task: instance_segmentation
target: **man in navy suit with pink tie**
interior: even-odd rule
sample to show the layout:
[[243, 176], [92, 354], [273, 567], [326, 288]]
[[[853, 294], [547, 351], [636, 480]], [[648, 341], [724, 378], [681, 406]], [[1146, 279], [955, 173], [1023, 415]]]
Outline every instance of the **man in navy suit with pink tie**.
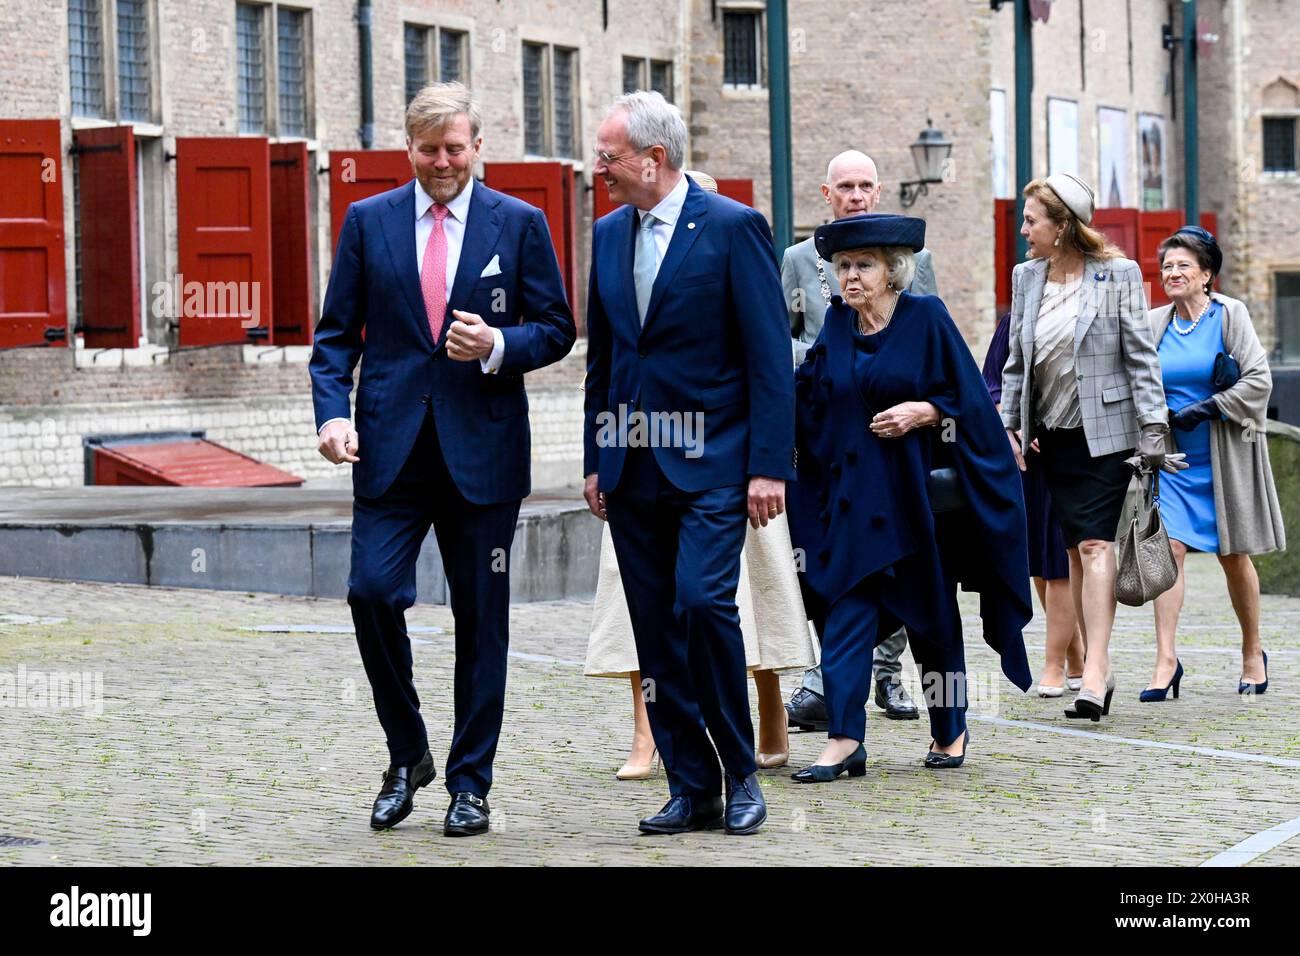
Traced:
[[[653, 735], [667, 771], [671, 798], [660, 812], [639, 822], [642, 832], [663, 834], [717, 827], [737, 835], [756, 832], [767, 816], [757, 776], [746, 680], [746, 661], [735, 597], [747, 515], [755, 529], [783, 512], [785, 481], [793, 479], [794, 397], [786, 310], [769, 227], [760, 213], [724, 197], [706, 193], [682, 172], [688, 132], [679, 111], [656, 92], [636, 92], [620, 98], [598, 130], [593, 174], [623, 206], [594, 225], [588, 310], [588, 368], [585, 397], [584, 492], [593, 514], [608, 520], [627, 599], [643, 679], [650, 682], [646, 705]], [[629, 421], [640, 415], [630, 432], [612, 423]]]
[[[433, 527], [447, 578], [455, 624], [455, 723], [444, 781], [452, 798], [443, 826], [449, 837], [483, 833], [489, 826], [488, 790], [502, 721], [508, 648], [509, 554], [521, 501], [530, 493], [530, 436], [523, 374], [563, 358], [577, 334], [543, 213], [474, 181], [472, 173], [482, 143], [480, 113], [466, 88], [454, 83], [425, 87], [412, 101], [406, 113], [407, 146], [416, 178], [405, 185], [350, 205], [341, 233], [310, 363], [320, 453], [333, 463], [353, 463], [354, 505], [349, 601], [362, 657], [391, 758], [370, 818], [373, 829], [394, 827], [412, 811], [414, 793], [437, 776], [413, 678], [404, 613], [416, 600], [415, 566], [423, 541]], [[354, 368], [363, 356], [352, 424], [349, 403]]]

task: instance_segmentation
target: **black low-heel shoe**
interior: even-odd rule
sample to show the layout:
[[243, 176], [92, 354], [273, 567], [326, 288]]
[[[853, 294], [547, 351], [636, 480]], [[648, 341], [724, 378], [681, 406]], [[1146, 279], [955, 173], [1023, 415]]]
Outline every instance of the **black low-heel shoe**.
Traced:
[[843, 761], [833, 765], [812, 765], [790, 775], [792, 780], [801, 783], [822, 783], [834, 781], [841, 773], [847, 772], [849, 777], [861, 777], [865, 775], [867, 756], [864, 746], [860, 743], [856, 751]]
[[924, 763], [925, 767], [929, 769], [947, 769], [960, 767], [964, 762], [969, 743], [969, 729], [964, 732], [963, 745], [963, 752], [959, 755], [950, 755], [931, 750], [927, 752]]

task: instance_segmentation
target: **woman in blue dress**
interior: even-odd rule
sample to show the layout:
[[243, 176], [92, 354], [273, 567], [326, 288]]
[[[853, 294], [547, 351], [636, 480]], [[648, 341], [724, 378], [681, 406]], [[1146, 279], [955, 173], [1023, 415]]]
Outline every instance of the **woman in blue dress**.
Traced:
[[[1285, 536], [1263, 430], [1271, 384], [1270, 366], [1243, 303], [1211, 290], [1223, 256], [1213, 235], [1199, 227], [1187, 226], [1171, 235], [1159, 247], [1162, 286], [1173, 304], [1150, 311], [1170, 416], [1171, 438], [1189, 466], [1182, 472], [1160, 476], [1159, 507], [1180, 572], [1176, 585], [1154, 600], [1158, 654], [1153, 679], [1139, 697], [1144, 702], [1164, 701], [1171, 691], [1177, 697], [1184, 670], [1176, 654], [1175, 637], [1184, 596], [1183, 562], [1188, 549], [1216, 554], [1225, 572], [1230, 597], [1242, 630], [1242, 667], [1238, 693], [1263, 693], [1268, 687], [1267, 659], [1259, 640], [1259, 581], [1249, 555], [1285, 548]], [[1236, 382], [1214, 381], [1218, 356], [1232, 357], [1240, 369]]]

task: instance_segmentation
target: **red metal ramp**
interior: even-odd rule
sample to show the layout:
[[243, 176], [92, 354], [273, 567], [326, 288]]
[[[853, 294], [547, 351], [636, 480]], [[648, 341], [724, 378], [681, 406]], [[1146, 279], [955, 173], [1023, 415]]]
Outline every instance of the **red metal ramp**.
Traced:
[[303, 484], [304, 479], [206, 439], [203, 432], [145, 435], [95, 436], [86, 437], [86, 485], [137, 485], [223, 487], [296, 487]]

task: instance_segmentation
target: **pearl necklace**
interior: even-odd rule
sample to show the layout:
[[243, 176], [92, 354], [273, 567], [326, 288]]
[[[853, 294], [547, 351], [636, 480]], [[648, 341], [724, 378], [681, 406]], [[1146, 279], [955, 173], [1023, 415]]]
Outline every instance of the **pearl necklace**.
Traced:
[[1171, 324], [1177, 333], [1184, 336], [1191, 334], [1197, 327], [1213, 302], [1208, 297], [1206, 303], [1189, 327], [1185, 328], [1181, 327], [1178, 322], [1178, 316], [1176, 307], [1171, 315]]

